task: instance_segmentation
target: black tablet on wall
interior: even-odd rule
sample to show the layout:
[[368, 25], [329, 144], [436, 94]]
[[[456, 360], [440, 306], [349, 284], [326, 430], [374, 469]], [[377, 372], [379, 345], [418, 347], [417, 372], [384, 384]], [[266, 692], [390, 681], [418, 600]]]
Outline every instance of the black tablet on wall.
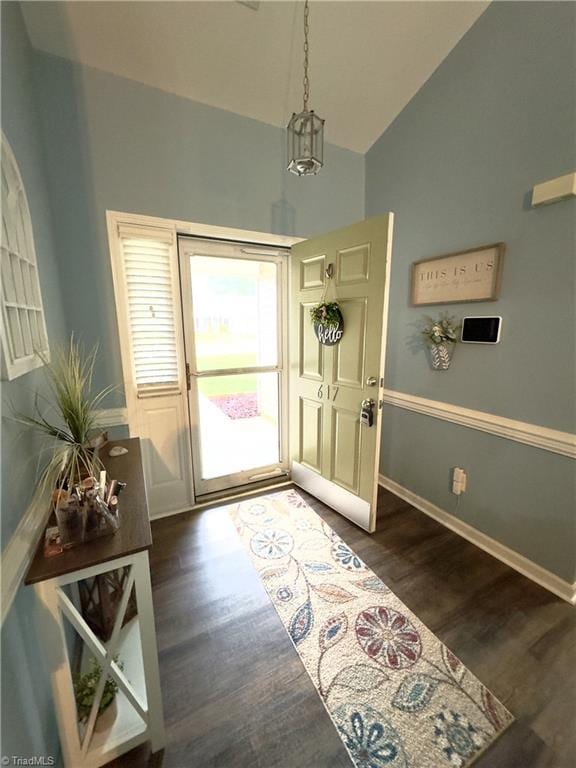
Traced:
[[467, 343], [497, 344], [500, 341], [502, 318], [498, 316], [484, 317], [486, 316], [477, 316], [475, 317], [464, 317], [462, 322], [461, 341]]

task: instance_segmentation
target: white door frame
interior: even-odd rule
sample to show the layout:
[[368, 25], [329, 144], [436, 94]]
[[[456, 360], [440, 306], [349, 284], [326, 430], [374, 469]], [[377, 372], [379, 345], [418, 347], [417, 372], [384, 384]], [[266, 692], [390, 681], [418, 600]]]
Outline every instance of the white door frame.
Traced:
[[[206, 239], [224, 240], [251, 245], [269, 246], [287, 249], [305, 238], [280, 235], [256, 231], [231, 228], [152, 216], [108, 210], [106, 214], [109, 247], [113, 276], [118, 276], [121, 257], [119, 230], [119, 225], [133, 225], [140, 227], [162, 228], [172, 233], [175, 240], [179, 234]], [[131, 436], [137, 435], [141, 416], [141, 403], [135, 395], [135, 390], [132, 378], [132, 363], [130, 355], [129, 333], [124, 310], [116, 305], [116, 310], [126, 403], [127, 424]], [[192, 460], [191, 451], [187, 450], [186, 455], [189, 463], [188, 472], [190, 479], [189, 499], [190, 503], [181, 508], [166, 510], [149, 509], [151, 518], [187, 511], [196, 504], [192, 478]], [[181, 410], [185, 415], [181, 430], [189, 435], [190, 425], [186, 388], [180, 394], [187, 406]], [[182, 319], [182, 304], [180, 291], [175, 301], [175, 313], [178, 318]], [[183, 344], [179, 354], [184, 358]], [[181, 338], [183, 328], [179, 328], [179, 335]]]
[[[180, 281], [186, 362], [189, 377], [188, 398], [194, 477], [197, 496], [244, 486], [258, 481], [276, 478], [288, 473], [289, 466], [288, 453], [288, 327], [287, 321], [289, 249], [261, 245], [245, 247], [246, 243], [235, 243], [205, 238], [192, 238], [186, 235], [178, 239], [178, 249], [180, 272]], [[279, 461], [273, 464], [257, 467], [227, 475], [228, 481], [219, 476], [205, 482], [201, 477], [201, 445], [198, 391], [198, 379], [203, 376], [240, 374], [249, 371], [244, 368], [221, 369], [214, 372], [198, 372], [194, 370], [195, 350], [195, 332], [193, 319], [192, 276], [187, 258], [187, 243], [197, 242], [199, 253], [221, 259], [261, 261], [277, 265], [277, 341], [278, 359], [276, 365], [259, 367], [262, 372], [273, 372], [278, 374], [279, 390]]]

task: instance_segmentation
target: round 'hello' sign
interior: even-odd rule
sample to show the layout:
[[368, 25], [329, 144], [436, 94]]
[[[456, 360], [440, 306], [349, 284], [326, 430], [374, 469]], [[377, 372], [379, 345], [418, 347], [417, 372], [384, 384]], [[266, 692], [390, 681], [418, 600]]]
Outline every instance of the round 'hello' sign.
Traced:
[[329, 325], [324, 325], [317, 322], [313, 324], [315, 334], [320, 343], [325, 346], [333, 346], [339, 343], [343, 335], [344, 329], [343, 317], [339, 309], [337, 311], [338, 318]]

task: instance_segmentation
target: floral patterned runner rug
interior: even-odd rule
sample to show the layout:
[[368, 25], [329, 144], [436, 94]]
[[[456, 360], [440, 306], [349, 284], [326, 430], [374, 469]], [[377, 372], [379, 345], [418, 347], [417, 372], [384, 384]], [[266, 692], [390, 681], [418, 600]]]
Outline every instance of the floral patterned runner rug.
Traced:
[[502, 703], [446, 648], [440, 640], [404, 605], [294, 490], [288, 490], [240, 503], [230, 513], [271, 600], [346, 747], [356, 768], [462, 768], [471, 764], [514, 719]]

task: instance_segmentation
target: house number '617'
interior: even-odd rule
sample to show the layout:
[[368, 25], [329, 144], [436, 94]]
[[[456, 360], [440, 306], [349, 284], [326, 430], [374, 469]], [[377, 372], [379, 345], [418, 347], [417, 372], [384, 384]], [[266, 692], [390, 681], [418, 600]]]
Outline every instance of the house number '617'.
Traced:
[[319, 389], [317, 394], [319, 399], [325, 398], [329, 400], [335, 401], [340, 387], [335, 386], [325, 385], [320, 385]]

